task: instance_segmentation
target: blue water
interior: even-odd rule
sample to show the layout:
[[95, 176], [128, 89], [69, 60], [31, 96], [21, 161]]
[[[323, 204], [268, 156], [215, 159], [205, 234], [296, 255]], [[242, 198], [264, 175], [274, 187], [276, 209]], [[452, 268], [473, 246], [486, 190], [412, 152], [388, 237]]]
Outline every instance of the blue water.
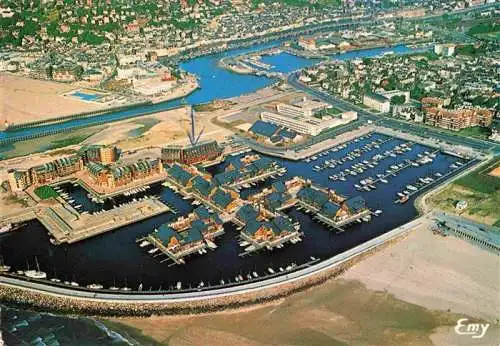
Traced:
[[[418, 178], [439, 172], [444, 174], [450, 170], [449, 166], [458, 159], [440, 152], [431, 164], [406, 169], [399, 175], [389, 178], [389, 184], [379, 183], [377, 190], [369, 192], [359, 192], [352, 187], [362, 179], [385, 171], [389, 166], [407, 159], [416, 159], [420, 153], [433, 150], [421, 145], [414, 145], [412, 151], [384, 160], [376, 167], [354, 177], [349, 175], [346, 182], [329, 180], [328, 176], [357, 162], [370, 159], [376, 154], [393, 148], [404, 141], [393, 138], [373, 151], [362, 154], [360, 158], [333, 169], [316, 172], [311, 170], [312, 166], [328, 159], [340, 158], [354, 149], [360, 147], [376, 138], [389, 138], [380, 134], [373, 134], [372, 138], [350, 143], [347, 148], [335, 153], [330, 153], [314, 163], [279, 160], [289, 171], [282, 179], [288, 179], [294, 176], [303, 176], [322, 186], [333, 189], [347, 196], [361, 195], [366, 199], [368, 207], [373, 210], [382, 209], [384, 214], [365, 223], [351, 225], [346, 232], [338, 234], [316, 223], [310, 216], [294, 209], [287, 212], [301, 223], [301, 229], [305, 233], [303, 242], [273, 251], [265, 251], [244, 257], [237, 256], [242, 250], [238, 243], [238, 232], [232, 224], [225, 224], [225, 235], [217, 239], [218, 248], [202, 256], [197, 255], [187, 258], [185, 265], [171, 266], [150, 255], [136, 244], [135, 240], [150, 233], [159, 226], [191, 211], [194, 206], [167, 188], [157, 185], [147, 192], [176, 207], [180, 213], [176, 215], [166, 213], [72, 245], [52, 246], [44, 227], [36, 221], [32, 222], [23, 230], [0, 237], [0, 251], [6, 263], [12, 266], [13, 270], [26, 269], [27, 261], [33, 268], [36, 255], [41, 268], [51, 277], [55, 276], [63, 280], [76, 281], [83, 285], [99, 283], [107, 287], [114, 285], [122, 286], [127, 285], [136, 290], [141, 282], [145, 290], [169, 289], [179, 281], [183, 281], [183, 287], [195, 286], [202, 280], [208, 285], [217, 285], [221, 279], [234, 281], [236, 275], [257, 271], [262, 277], [270, 265], [274, 268], [285, 267], [291, 263], [302, 264], [309, 261], [310, 256], [325, 259], [344, 251], [409, 221], [417, 215], [413, 203], [415, 195], [405, 204], [395, 204], [396, 193], [405, 189], [406, 185], [415, 183]], [[63, 189], [88, 211], [112, 208], [113, 204], [126, 203], [131, 198], [121, 197], [104, 205], [96, 205], [88, 200], [81, 188], [66, 184]], [[273, 183], [267, 181], [258, 186], [241, 192], [243, 198]], [[227, 162], [210, 169], [212, 173], [222, 170]], [[231, 156], [230, 160], [238, 159]]]
[[[197, 90], [185, 98], [187, 104], [195, 104], [207, 102], [217, 99], [228, 98], [250, 93], [272, 84], [273, 80], [263, 76], [243, 75], [233, 73], [218, 66], [218, 61], [223, 57], [239, 55], [249, 52], [262, 50], [280, 45], [283, 41], [272, 41], [272, 42], [253, 46], [249, 48], [236, 49], [221, 53], [197, 58], [181, 63], [180, 67], [185, 70], [198, 76], [201, 89]], [[97, 117], [73, 120], [62, 123], [53, 124], [7, 132], [0, 132], [0, 139], [15, 138], [41, 133], [81, 126], [90, 126], [100, 122], [108, 122], [130, 118], [138, 114], [155, 111], [161, 111], [181, 105], [181, 99], [152, 105], [147, 105], [126, 110], [119, 111]], [[309, 66], [317, 62], [317, 60], [300, 58], [284, 53], [276, 56], [263, 57], [264, 62], [269, 61], [276, 66], [275, 70], [281, 72], [288, 72]], [[398, 54], [412, 52], [416, 50], [403, 45], [390, 48], [371, 49], [334, 55], [335, 58], [344, 60], [378, 55], [391, 50]]]
[[316, 59], [308, 59], [300, 57], [284, 52], [279, 54], [273, 55], [266, 55], [262, 56], [261, 61], [272, 66], [268, 71], [288, 73], [305, 68], [321, 61], [322, 60]]
[[139, 342], [131, 338], [127, 339], [121, 335], [105, 327], [101, 322], [87, 318], [76, 318], [28, 311], [0, 306], [0, 331], [4, 345], [106, 345], [139, 345]]
[[101, 95], [95, 94], [84, 93], [82, 92], [78, 91], [73, 93], [69, 95], [76, 97], [77, 97], [83, 100], [88, 101], [93, 101], [101, 97], [99, 96]]

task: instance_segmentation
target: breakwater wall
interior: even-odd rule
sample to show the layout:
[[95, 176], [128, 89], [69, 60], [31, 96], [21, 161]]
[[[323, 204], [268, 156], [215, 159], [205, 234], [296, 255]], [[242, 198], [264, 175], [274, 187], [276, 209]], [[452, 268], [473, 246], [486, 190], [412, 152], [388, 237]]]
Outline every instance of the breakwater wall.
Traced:
[[97, 291], [87, 292], [73, 290], [69, 288], [57, 290], [49, 286], [7, 277], [0, 277], [0, 299], [7, 304], [38, 310], [70, 314], [79, 313], [102, 316], [147, 316], [165, 314], [186, 314], [210, 312], [238, 308], [243, 306], [263, 303], [278, 299], [323, 283], [332, 278], [340, 276], [350, 267], [381, 249], [402, 239], [415, 227], [422, 224], [423, 219], [420, 218], [371, 240], [352, 249], [304, 269], [261, 282], [223, 289], [185, 293], [162, 294], [154, 292], [136, 292], [111, 294], [107, 295]]
[[63, 122], [91, 117], [107, 114], [114, 112], [130, 109], [137, 107], [146, 105], [151, 104], [151, 101], [144, 101], [141, 102], [130, 104], [114, 107], [105, 108], [92, 111], [83, 112], [74, 114], [61, 116], [42, 120], [23, 123], [10, 125], [4, 130], [7, 132], [30, 128], [45, 125]]
[[[125, 120], [135, 117], [138, 117], [175, 109], [181, 108], [184, 106], [171, 106], [173, 107], [162, 109], [161, 111], [157, 110], [146, 112], [139, 113], [128, 116], [110, 120], [95, 121], [90, 124], [85, 124], [69, 126], [65, 126], [57, 129], [48, 130], [41, 132], [23, 135], [7, 137], [7, 138], [0, 139], [0, 145], [6, 145], [12, 143], [33, 139], [39, 138], [47, 136], [66, 132], [70, 132], [79, 129], [107, 124], [113, 122]], [[95, 115], [91, 117], [97, 117], [108, 114], [109, 112]], [[73, 120], [75, 119], [67, 119], [64, 121]]]

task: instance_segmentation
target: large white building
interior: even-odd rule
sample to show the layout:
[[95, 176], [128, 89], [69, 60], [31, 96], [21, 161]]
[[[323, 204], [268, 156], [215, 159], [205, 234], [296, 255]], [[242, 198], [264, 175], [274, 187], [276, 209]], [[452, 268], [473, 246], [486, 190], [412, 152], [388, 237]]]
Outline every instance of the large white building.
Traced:
[[[278, 125], [301, 134], [313, 135], [314, 136], [325, 130], [345, 124], [357, 119], [357, 112], [346, 112], [337, 114], [322, 112], [327, 109], [332, 108], [331, 104], [313, 100], [304, 97], [290, 104], [280, 103], [276, 107], [276, 112], [261, 112], [261, 120]], [[322, 111], [321, 117], [316, 115]]]
[[388, 113], [390, 110], [390, 99], [382, 95], [373, 93], [368, 93], [364, 95], [363, 100], [363, 104], [380, 112], [384, 113]]
[[311, 116], [294, 116], [268, 112], [261, 112], [261, 120], [268, 122], [287, 128], [301, 134], [316, 135], [325, 130], [345, 124], [357, 119], [357, 113], [352, 111], [353, 112], [345, 112], [340, 114], [339, 116], [318, 118]]
[[323, 110], [332, 107], [328, 104], [323, 102], [311, 100], [304, 97], [299, 101], [292, 104], [279, 103], [276, 107], [278, 113], [285, 115], [294, 116], [311, 117], [316, 113]]

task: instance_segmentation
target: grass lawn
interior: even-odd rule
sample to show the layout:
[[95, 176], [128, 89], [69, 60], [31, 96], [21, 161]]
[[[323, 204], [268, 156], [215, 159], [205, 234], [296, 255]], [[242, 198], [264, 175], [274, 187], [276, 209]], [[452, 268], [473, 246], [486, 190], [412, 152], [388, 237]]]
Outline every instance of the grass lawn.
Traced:
[[491, 135], [491, 131], [489, 128], [476, 126], [477, 127], [474, 127], [463, 129], [457, 132], [456, 133], [462, 136], [471, 137], [482, 139], [489, 139], [487, 138]]
[[335, 107], [331, 107], [333, 108], [329, 108], [325, 111], [327, 111], [327, 113], [335, 115], [341, 114], [342, 112], [341, 110]]
[[4, 147], [0, 148], [0, 160], [8, 159], [46, 151], [64, 147], [81, 143], [81, 142], [104, 129], [107, 126], [101, 125], [80, 129], [78, 129], [68, 132], [56, 134], [9, 144]]
[[45, 185], [43, 186], [41, 186], [35, 189], [34, 192], [37, 196], [43, 200], [45, 200], [51, 198], [55, 198], [59, 196], [59, 195], [52, 187]]
[[500, 178], [489, 175], [492, 170], [500, 166], [500, 158], [497, 157], [491, 161], [492, 162], [483, 166], [483, 165], [469, 174], [455, 181], [455, 184], [457, 184], [481, 193], [492, 194], [496, 192], [500, 191]]
[[494, 168], [500, 166], [500, 158], [496, 158], [478, 168], [464, 177], [460, 178], [437, 194], [431, 198], [430, 203], [435, 207], [450, 213], [456, 214], [455, 205], [458, 200], [465, 200], [468, 204], [468, 208], [460, 215], [462, 216], [484, 224], [500, 226], [500, 178], [488, 175]]

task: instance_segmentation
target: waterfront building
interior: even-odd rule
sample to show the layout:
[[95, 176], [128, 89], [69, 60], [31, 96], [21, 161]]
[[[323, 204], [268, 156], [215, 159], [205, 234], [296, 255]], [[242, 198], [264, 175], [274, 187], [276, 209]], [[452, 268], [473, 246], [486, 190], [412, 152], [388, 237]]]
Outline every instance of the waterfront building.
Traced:
[[164, 169], [160, 159], [142, 159], [131, 164], [120, 166], [107, 166], [99, 163], [91, 162], [87, 163], [87, 169], [90, 175], [98, 186], [110, 188], [114, 188], [124, 186], [138, 180], [148, 178], [155, 175], [163, 173]]
[[426, 116], [425, 122], [430, 125], [456, 131], [470, 127], [479, 126], [486, 127], [490, 126], [493, 120], [493, 113], [486, 109], [474, 108], [451, 110], [433, 107], [424, 107], [424, 111]]
[[195, 176], [183, 167], [177, 164], [175, 164], [167, 170], [168, 176], [172, 179], [177, 183], [185, 187], [187, 187], [191, 179]]
[[209, 161], [214, 161], [222, 158], [223, 150], [214, 139], [210, 141], [202, 141], [192, 145], [178, 146], [180, 145], [168, 145], [162, 148], [161, 153], [162, 163], [168, 164], [176, 162], [184, 164], [194, 164], [203, 163]]
[[84, 169], [83, 161], [80, 156], [75, 155], [58, 159], [55, 160], [54, 163], [57, 174], [61, 177], [69, 175], [80, 171]]
[[8, 172], [8, 181], [10, 189], [13, 192], [19, 192], [24, 190], [32, 184], [29, 170], [18, 170], [10, 169]]
[[184, 232], [180, 233], [176, 231], [167, 225], [161, 225], [157, 230], [149, 235], [149, 239], [153, 240], [153, 244], [157, 246], [165, 253], [169, 255], [176, 260], [183, 257], [192, 252], [198, 251], [198, 249], [205, 247], [205, 242], [201, 232], [197, 227], [190, 228]]
[[233, 190], [220, 187], [217, 187], [212, 193], [210, 197], [212, 202], [218, 207], [228, 213], [231, 214], [237, 211], [241, 205], [242, 201], [239, 196], [237, 192]]
[[83, 170], [84, 167], [82, 159], [78, 156], [74, 155], [74, 156], [67, 157], [59, 159], [40, 165], [30, 168], [31, 180], [32, 184], [39, 185], [48, 183], [55, 180], [59, 177], [63, 177], [77, 172]]
[[322, 189], [310, 186], [306, 186], [297, 193], [297, 199], [300, 205], [310, 212], [314, 213], [319, 220], [335, 226], [337, 226], [351, 222], [364, 216], [369, 212], [365, 201], [361, 196], [357, 196], [347, 199], [343, 196], [339, 195], [335, 191], [331, 190]]
[[192, 189], [204, 197], [207, 198], [211, 195], [212, 192], [216, 187], [212, 182], [200, 176], [195, 176], [192, 180], [191, 185], [192, 183]]
[[384, 113], [388, 113], [390, 110], [390, 99], [380, 94], [376, 93], [366, 93], [363, 97], [363, 104], [380, 112]]
[[119, 156], [118, 148], [114, 146], [96, 145], [90, 145], [82, 148], [80, 152], [85, 163], [91, 162], [95, 162], [100, 163], [105, 165], [113, 163], [118, 160]]
[[56, 179], [58, 175], [53, 162], [49, 162], [47, 163], [30, 168], [31, 180], [34, 184], [45, 184], [50, 182]]
[[182, 217], [175, 221], [169, 224], [169, 227], [177, 232], [181, 233], [188, 230], [192, 228], [199, 230], [203, 234], [204, 238], [212, 240], [216, 237], [224, 233], [223, 227], [223, 223], [217, 214], [209, 212], [207, 208], [201, 205], [186, 217]]
[[296, 237], [300, 237], [299, 226], [291, 221], [289, 217], [282, 215], [278, 215], [270, 220], [262, 221], [254, 219], [249, 221], [242, 230], [240, 234], [241, 234], [242, 239], [248, 241], [254, 245], [249, 250], [247, 247], [246, 251], [256, 250], [259, 248], [266, 247], [270, 249]]
[[239, 184], [249, 179], [253, 179], [271, 172], [277, 171], [280, 168], [274, 160], [265, 157], [263, 158], [258, 155], [247, 155], [239, 160], [234, 160], [226, 167], [225, 171], [214, 175], [213, 181], [216, 185], [223, 186], [227, 186]]
[[298, 39], [298, 46], [304, 49], [305, 50], [315, 50], [317, 49], [315, 40], [312, 38], [302, 38], [302, 37]]

